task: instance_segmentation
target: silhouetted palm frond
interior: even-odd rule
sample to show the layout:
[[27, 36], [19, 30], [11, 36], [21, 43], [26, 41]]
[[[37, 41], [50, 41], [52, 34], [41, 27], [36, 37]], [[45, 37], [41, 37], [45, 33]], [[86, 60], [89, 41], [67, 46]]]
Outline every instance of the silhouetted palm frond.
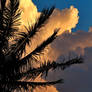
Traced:
[[[25, 81], [10, 81], [6, 83], [6, 82], [3, 81], [3, 82], [2, 81], [0, 82], [0, 88], [1, 86], [5, 88], [6, 87], [6, 89], [3, 89], [4, 91], [1, 92], [6, 92], [7, 91], [7, 92], [11, 92], [13, 89], [16, 89], [16, 88], [19, 89], [20, 91], [22, 91], [22, 88], [28, 90], [28, 92], [31, 92], [30, 87], [32, 88], [33, 87], [33, 88], [40, 87], [41, 86], [42, 87], [50, 86], [58, 83], [63, 83], [63, 80], [61, 79], [56, 81], [50, 81], [50, 82], [25, 82]], [[8, 86], [12, 86], [9, 89]], [[3, 85], [3, 86], [2, 85]]]
[[47, 77], [48, 72], [50, 69], [54, 70], [58, 68], [59, 69], [60, 68], [62, 70], [66, 69], [68, 67], [72, 66], [74, 64], [79, 64], [83, 63], [83, 58], [79, 57], [75, 57], [77, 58], [74, 58], [70, 60], [66, 61], [62, 63], [62, 60], [61, 63], [57, 63], [54, 61], [52, 62], [48, 61], [47, 63], [43, 63], [40, 67], [31, 69], [24, 73], [20, 73], [15, 76], [19, 78], [24, 78], [25, 76], [25, 80], [28, 79], [26, 80], [33, 78], [31, 79], [35, 79], [37, 76], [41, 75], [39, 76], [43, 76], [45, 73], [46, 76], [44, 77]]

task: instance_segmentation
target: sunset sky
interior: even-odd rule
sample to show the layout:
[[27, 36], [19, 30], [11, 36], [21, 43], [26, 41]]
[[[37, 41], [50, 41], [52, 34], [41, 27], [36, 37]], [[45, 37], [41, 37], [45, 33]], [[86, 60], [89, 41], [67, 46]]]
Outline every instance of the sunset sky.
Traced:
[[81, 30], [88, 31], [89, 28], [92, 24], [92, 10], [91, 12], [92, 8], [92, 0], [32, 0], [37, 6], [38, 10], [40, 11], [44, 8], [53, 6], [54, 5], [56, 6], [54, 7], [61, 9], [68, 8], [72, 5], [78, 9], [79, 11], [79, 15], [80, 17], [79, 22], [77, 26], [74, 30], [75, 31], [79, 30], [80, 29]]
[[[43, 8], [47, 8], [52, 6], [55, 5], [55, 7], [61, 10], [67, 8], [68, 8], [72, 5], [76, 8], [78, 9], [79, 13], [78, 12], [79, 18], [78, 23], [76, 27], [72, 30], [75, 32], [75, 35], [71, 34], [66, 36], [64, 36], [64, 40], [62, 40], [62, 36], [61, 34], [61, 38], [57, 39], [53, 44], [55, 44], [51, 46], [54, 48], [55, 52], [59, 53], [59, 59], [60, 59], [62, 55], [66, 55], [66, 53], [69, 54], [70, 52], [74, 54], [77, 53], [78, 56], [81, 53], [85, 59], [85, 64], [81, 66], [81, 65], [73, 67], [68, 70], [68, 68], [63, 74], [61, 73], [60, 75], [60, 70], [57, 74], [59, 77], [64, 76], [65, 82], [63, 86], [61, 85], [57, 86], [58, 91], [61, 92], [92, 92], [92, 70], [92, 40], [92, 27], [91, 29], [92, 23], [92, 0], [33, 0], [33, 1], [37, 7], [40, 12]], [[52, 79], [53, 75], [53, 73], [51, 73], [49, 78]], [[78, 30], [82, 30], [83, 31], [78, 31]], [[91, 31], [91, 32], [87, 32], [90, 31]]]
[[[92, 21], [92, 12], [91, 14], [92, 6], [92, 0], [36, 0], [32, 1], [34, 2], [33, 4], [31, 0], [20, 0], [20, 10], [22, 10], [21, 19], [22, 25], [20, 26], [20, 30], [25, 31], [24, 27], [23, 29], [23, 25], [24, 25], [28, 26], [28, 21], [30, 25], [33, 23], [35, 23], [35, 19], [40, 16], [41, 11], [43, 8], [47, 8], [52, 6], [55, 5], [57, 9], [56, 8], [50, 17], [48, 23], [45, 24], [44, 27], [40, 28], [39, 32], [37, 33], [37, 37], [36, 35], [32, 42], [33, 48], [33, 49], [39, 44], [45, 40], [53, 33], [55, 28], [61, 28], [59, 33], [58, 34], [58, 38], [48, 47], [48, 51], [46, 53], [45, 51], [45, 56], [42, 56], [42, 60], [43, 59], [57, 60], [55, 61], [57, 62], [62, 60], [62, 57], [66, 57], [67, 60], [70, 54], [71, 57], [79, 56], [81, 55], [84, 59], [84, 64], [80, 65], [75, 65], [67, 69], [63, 72], [59, 71], [59, 70], [53, 73], [54, 72], [50, 72], [48, 78], [50, 80], [54, 80], [58, 78], [64, 78], [64, 84], [59, 85], [50, 87], [47, 88], [47, 90], [43, 89], [34, 92], [51, 92], [51, 88], [52, 90], [52, 92], [92, 92], [92, 27], [91, 29]], [[28, 47], [26, 48], [27, 54], [30, 52], [30, 47]], [[65, 34], [62, 34], [67, 30], [69, 30], [69, 32]], [[73, 30], [75, 32], [72, 32], [72, 28]], [[39, 42], [38, 40], [39, 38]]]

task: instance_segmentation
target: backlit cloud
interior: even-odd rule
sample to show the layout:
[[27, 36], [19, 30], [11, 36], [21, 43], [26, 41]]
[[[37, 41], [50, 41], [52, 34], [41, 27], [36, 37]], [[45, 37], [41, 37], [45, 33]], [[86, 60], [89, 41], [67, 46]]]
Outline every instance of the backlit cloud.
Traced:
[[51, 17], [52, 22], [51, 23], [50, 21], [51, 25], [56, 25], [58, 26], [55, 26], [59, 28], [59, 26], [61, 30], [59, 34], [63, 34], [61, 33], [68, 30], [70, 33], [71, 31], [71, 29], [76, 27], [76, 25], [78, 22], [79, 17], [78, 14], [78, 9], [76, 8], [73, 7], [75, 6], [70, 6], [70, 8], [66, 8], [62, 10], [56, 9], [55, 10], [52, 15], [52, 19]]

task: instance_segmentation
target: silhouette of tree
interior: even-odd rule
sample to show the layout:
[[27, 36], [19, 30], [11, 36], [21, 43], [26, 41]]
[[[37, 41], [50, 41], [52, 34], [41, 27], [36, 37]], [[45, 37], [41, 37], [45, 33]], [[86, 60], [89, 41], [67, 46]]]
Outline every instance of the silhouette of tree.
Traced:
[[[38, 55], [39, 56], [50, 43], [55, 39], [58, 32], [58, 29], [56, 29], [52, 35], [40, 45], [35, 49], [27, 55], [25, 57], [21, 58], [23, 53], [25, 52], [25, 48], [28, 43], [28, 46], [30, 42], [37, 32], [39, 32], [39, 30], [47, 21], [52, 13], [54, 9], [54, 7], [53, 7], [50, 9], [44, 9], [41, 14], [38, 20], [32, 27], [30, 25], [28, 28], [26, 27], [27, 32], [18, 32], [18, 27], [20, 24], [19, 19], [20, 21], [20, 16], [21, 12], [18, 8], [19, 4], [19, 0], [10, 0], [10, 2], [8, 6], [5, 6], [6, 2], [6, 0], [0, 0], [1, 7], [0, 8], [0, 88], [1, 92], [10, 92], [18, 88], [18, 90], [20, 90], [24, 89], [29, 92], [32, 91], [33, 88], [41, 86], [45, 87], [48, 86], [53, 85], [57, 83], [63, 83], [63, 80], [61, 79], [54, 81], [56, 80], [49, 82], [29, 82], [26, 80], [32, 79], [34, 80], [38, 75], [42, 76], [45, 74], [46, 77], [47, 75], [49, 70], [52, 69], [61, 68], [59, 69], [63, 70], [72, 65], [73, 64], [79, 64], [83, 62], [83, 60], [81, 57], [77, 57], [73, 59], [69, 60], [65, 62], [57, 63], [54, 61], [52, 62], [48, 61], [48, 63], [41, 64], [41, 66], [36, 68], [32, 68], [30, 64], [28, 63], [35, 61], [33, 62], [37, 62], [37, 59], [33, 57], [36, 55]], [[18, 39], [16, 38], [15, 37], [14, 42], [10, 43], [10, 39], [14, 37], [14, 36], [18, 35], [19, 38]], [[20, 70], [22, 69], [20, 68], [24, 67], [25, 65], [25, 72]], [[25, 81], [20, 80], [23, 78], [25, 78]], [[14, 34], [14, 32], [17, 32], [17, 34]], [[29, 88], [30, 86], [31, 90]]]

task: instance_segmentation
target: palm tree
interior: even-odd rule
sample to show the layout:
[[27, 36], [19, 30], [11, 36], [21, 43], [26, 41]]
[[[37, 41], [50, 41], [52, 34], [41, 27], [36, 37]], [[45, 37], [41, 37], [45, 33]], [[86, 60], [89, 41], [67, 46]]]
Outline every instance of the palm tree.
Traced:
[[[52, 62], [48, 61], [48, 63], [41, 64], [40, 67], [34, 68], [32, 68], [31, 64], [30, 66], [30, 62], [40, 62], [33, 56], [38, 56], [44, 51], [45, 47], [46, 47], [57, 37], [58, 29], [55, 29], [54, 33], [46, 40], [41, 43], [41, 45], [40, 45], [27, 55], [26, 56], [22, 58], [22, 54], [25, 52], [25, 48], [27, 44], [28, 46], [30, 42], [37, 32], [39, 32], [39, 30], [47, 21], [52, 13], [54, 9], [54, 7], [53, 7], [49, 9], [44, 9], [41, 14], [37, 22], [31, 27], [30, 25], [28, 28], [26, 27], [27, 32], [19, 32], [18, 26], [20, 25], [20, 21], [19, 23], [21, 11], [18, 8], [19, 4], [19, 0], [10, 0], [10, 2], [8, 6], [6, 8], [6, 0], [0, 0], [1, 7], [0, 8], [0, 88], [1, 92], [10, 92], [18, 88], [21, 92], [22, 88], [28, 91], [30, 86], [31, 90], [31, 92], [33, 88], [41, 86], [45, 87], [46, 86], [53, 85], [57, 83], [61, 83], [64, 81], [61, 79], [52, 81], [44, 82], [31, 82], [33, 81], [28, 82], [27, 80], [32, 79], [34, 80], [38, 75], [42, 76], [45, 74], [46, 74], [45, 76], [47, 76], [49, 70], [52, 69], [61, 68], [59, 69], [63, 70], [72, 65], [73, 64], [83, 63], [83, 59], [81, 57], [77, 57], [73, 59], [69, 60], [65, 62], [57, 63], [54, 61]], [[11, 38], [15, 38], [14, 39], [12, 43], [10, 42]], [[23, 67], [25, 67], [25, 71], [22, 70]], [[22, 81], [23, 77], [25, 80]], [[15, 37], [18, 36], [18, 39]]]

